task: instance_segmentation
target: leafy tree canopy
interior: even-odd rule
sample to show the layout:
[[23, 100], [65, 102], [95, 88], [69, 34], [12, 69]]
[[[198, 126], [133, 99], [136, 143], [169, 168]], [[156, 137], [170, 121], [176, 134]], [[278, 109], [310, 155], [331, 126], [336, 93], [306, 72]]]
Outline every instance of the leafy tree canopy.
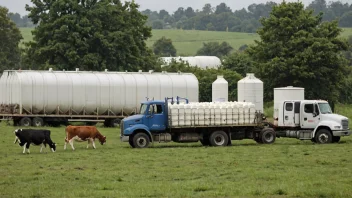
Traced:
[[326, 99], [332, 101], [337, 101], [343, 79], [347, 72], [346, 60], [340, 51], [347, 50], [347, 42], [338, 37], [342, 31], [338, 26], [338, 21], [322, 23], [322, 14], [313, 16], [313, 10], [304, 10], [304, 6], [301, 2], [291, 3], [284, 2], [279, 5], [274, 7], [269, 17], [261, 19], [263, 27], [259, 29], [260, 41], [255, 41], [255, 45], [251, 46], [247, 51], [256, 63], [256, 74], [264, 81], [265, 97], [267, 101], [273, 99], [273, 88], [292, 85], [305, 88], [305, 97], [308, 99]]
[[153, 44], [153, 50], [155, 54], [155, 55], [167, 57], [172, 56], [176, 56], [176, 50], [172, 43], [172, 40], [164, 37], [162, 37]]
[[22, 36], [19, 30], [14, 22], [9, 19], [8, 14], [8, 9], [0, 6], [0, 72], [1, 72], [6, 69], [12, 69], [19, 68], [20, 62], [20, 50], [18, 46], [22, 37]]
[[235, 52], [225, 57], [224, 57], [222, 62], [222, 66], [226, 69], [229, 69], [235, 71], [241, 75], [241, 76], [245, 77], [247, 73], [251, 73], [252, 72], [254, 63], [253, 62], [247, 53], [241, 52]]
[[72, 69], [78, 67], [84, 70], [101, 70], [106, 68], [110, 70], [124, 70], [135, 71], [139, 69], [147, 70], [154, 65], [156, 59], [152, 57], [152, 51], [147, 48], [145, 41], [151, 37], [151, 28], [144, 26], [147, 18], [138, 11], [138, 5], [133, 2], [125, 2], [114, 0], [32, 0], [33, 6], [26, 5], [26, 10], [30, 12], [29, 16], [34, 24], [38, 25], [33, 32], [33, 41], [27, 43], [26, 60], [31, 64], [34, 69], [40, 69], [51, 67], [58, 69]]

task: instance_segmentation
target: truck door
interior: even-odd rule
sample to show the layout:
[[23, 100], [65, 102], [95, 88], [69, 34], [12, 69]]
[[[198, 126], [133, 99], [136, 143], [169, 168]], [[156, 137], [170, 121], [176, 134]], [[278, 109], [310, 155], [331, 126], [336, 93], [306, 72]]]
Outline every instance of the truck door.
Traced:
[[295, 126], [300, 126], [300, 107], [301, 103], [300, 101], [296, 101], [295, 103], [294, 101], [294, 120]]
[[284, 105], [285, 109], [284, 107], [284, 116], [283, 123], [284, 121], [284, 126], [294, 126], [294, 113], [293, 102], [285, 102]]
[[320, 121], [320, 114], [317, 105], [312, 102], [310, 103], [305, 103], [301, 105], [303, 109], [301, 119], [301, 128], [310, 129], [314, 129]]
[[162, 131], [166, 129], [165, 123], [164, 118], [165, 120], [163, 105], [159, 104], [151, 104], [149, 107], [148, 114], [146, 117], [148, 120], [149, 125], [149, 129], [152, 131]]

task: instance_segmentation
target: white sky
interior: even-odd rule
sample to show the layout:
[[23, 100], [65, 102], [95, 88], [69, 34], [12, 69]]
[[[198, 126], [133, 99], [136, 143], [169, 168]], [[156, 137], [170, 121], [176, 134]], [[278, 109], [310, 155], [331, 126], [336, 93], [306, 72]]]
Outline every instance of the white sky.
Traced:
[[[167, 10], [171, 15], [175, 11], [180, 7], [184, 7], [185, 8], [190, 7], [201, 10], [206, 3], [210, 3], [214, 7], [219, 4], [223, 2], [227, 4], [233, 11], [248, 7], [249, 5], [254, 3], [258, 4], [267, 2], [267, 0], [192, 0], [136, 0], [134, 1], [140, 5], [140, 10], [149, 9], [153, 11], [158, 11], [162, 9]], [[32, 2], [29, 0], [0, 0], [0, 5], [8, 8], [11, 12], [18, 13], [22, 15], [29, 14], [25, 10], [25, 5]], [[301, 0], [306, 6], [313, 1], [311, 0]], [[351, 4], [352, 0], [339, 0], [342, 2]], [[270, 0], [277, 3], [282, 2], [282, 0]], [[298, 1], [296, 0], [285, 0], [288, 2]], [[326, 0], [327, 2], [332, 1], [338, 1], [336, 0]]]

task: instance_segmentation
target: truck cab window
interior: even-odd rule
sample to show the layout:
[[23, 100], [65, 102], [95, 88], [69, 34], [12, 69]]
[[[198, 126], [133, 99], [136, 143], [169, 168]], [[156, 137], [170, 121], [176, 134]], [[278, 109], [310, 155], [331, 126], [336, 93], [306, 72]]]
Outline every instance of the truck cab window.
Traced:
[[162, 112], [162, 105], [156, 105], [156, 114], [161, 114]]
[[305, 104], [304, 107], [304, 112], [307, 113], [313, 113], [314, 110], [313, 105], [314, 104]]
[[140, 110], [140, 114], [145, 114], [146, 110], [148, 106], [149, 105], [143, 104], [142, 103]]
[[292, 111], [293, 109], [293, 103], [286, 103], [286, 108], [285, 106], [286, 111]]

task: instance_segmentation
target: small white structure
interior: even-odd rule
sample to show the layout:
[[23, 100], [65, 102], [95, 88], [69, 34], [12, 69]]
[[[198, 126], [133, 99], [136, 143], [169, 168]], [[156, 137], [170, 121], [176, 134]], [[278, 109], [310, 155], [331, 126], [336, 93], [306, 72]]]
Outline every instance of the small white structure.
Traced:
[[181, 61], [188, 62], [190, 66], [196, 67], [196, 66], [204, 69], [209, 68], [219, 68], [217, 67], [221, 66], [221, 61], [218, 57], [214, 56], [196, 56], [186, 57], [182, 57], [178, 56], [180, 57], [161, 57], [162, 61], [163, 60], [166, 65], [169, 65], [173, 60], [177, 62], [183, 62]]
[[304, 88], [289, 86], [286, 87], [274, 88], [274, 113], [273, 117], [274, 119], [278, 118], [279, 110], [279, 106], [281, 101], [288, 100], [304, 100]]
[[217, 80], [215, 80], [212, 84], [212, 102], [227, 102], [228, 100], [228, 83], [224, 78], [223, 76], [217, 76]]
[[248, 73], [245, 78], [241, 79], [238, 83], [238, 101], [241, 102], [251, 102], [254, 104], [257, 111], [263, 112], [263, 83], [260, 79], [256, 78], [254, 74], [252, 73]]

